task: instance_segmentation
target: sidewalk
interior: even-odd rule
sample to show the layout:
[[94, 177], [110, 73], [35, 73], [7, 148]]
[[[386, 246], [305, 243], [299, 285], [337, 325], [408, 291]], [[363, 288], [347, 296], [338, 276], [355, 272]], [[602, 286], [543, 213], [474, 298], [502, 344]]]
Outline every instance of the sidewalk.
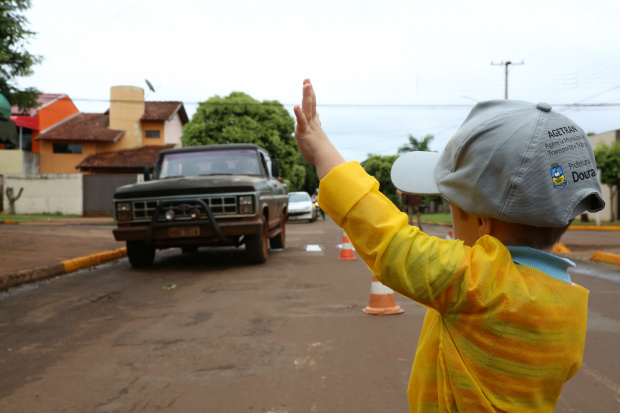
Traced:
[[[109, 217], [54, 218], [48, 221], [33, 221], [18, 223], [0, 220], [0, 291], [28, 282], [52, 277], [121, 258], [126, 256], [125, 244], [114, 239], [112, 232], [114, 225], [108, 225], [113, 219]], [[599, 252], [598, 260], [618, 266], [620, 272], [620, 231], [607, 229], [619, 227], [598, 227], [596, 243], [584, 236], [582, 230], [567, 231], [561, 242], [570, 250], [556, 253], [572, 260], [588, 260], [593, 258], [594, 253]]]
[[106, 224], [112, 221], [111, 217], [101, 218], [77, 218], [55, 219], [48, 221], [33, 221], [18, 223], [0, 221], [0, 291], [25, 283], [52, 277], [75, 271], [83, 268], [90, 267], [126, 256], [125, 244], [115, 240], [112, 233], [114, 226]]
[[[111, 217], [72, 217], [70, 218], [57, 218], [45, 220], [36, 220], [24, 222], [20, 222], [9, 220], [0, 219], [0, 225], [32, 225], [47, 226], [51, 225], [56, 226], [79, 225], [105, 225], [115, 220]], [[113, 226], [109, 227], [113, 229]]]

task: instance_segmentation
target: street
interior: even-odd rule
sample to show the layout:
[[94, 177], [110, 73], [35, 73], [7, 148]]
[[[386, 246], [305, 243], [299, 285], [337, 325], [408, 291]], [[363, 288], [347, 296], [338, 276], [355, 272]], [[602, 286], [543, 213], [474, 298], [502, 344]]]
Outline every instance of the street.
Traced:
[[[259, 412], [282, 413], [323, 412], [408, 412], [406, 388], [425, 311], [424, 307], [397, 295], [395, 302], [405, 310], [404, 315], [374, 316], [361, 312], [369, 303], [372, 275], [358, 256], [356, 261], [340, 261], [343, 232], [329, 218], [312, 223], [287, 223], [286, 249], [271, 252], [266, 265], [245, 266], [241, 250], [202, 249], [192, 254], [182, 254], [179, 249], [158, 252], [154, 267], [141, 270], [131, 269], [128, 259], [22, 287], [0, 295], [0, 412]], [[613, 279], [617, 268], [583, 261], [572, 275], [574, 281], [590, 290], [588, 331], [584, 364], [575, 377], [567, 383], [556, 409], [556, 413], [620, 412], [620, 283], [585, 275], [589, 273], [607, 273]], [[431, 235], [445, 237], [450, 228], [430, 225], [424, 228]], [[580, 240], [584, 235], [569, 234]]]

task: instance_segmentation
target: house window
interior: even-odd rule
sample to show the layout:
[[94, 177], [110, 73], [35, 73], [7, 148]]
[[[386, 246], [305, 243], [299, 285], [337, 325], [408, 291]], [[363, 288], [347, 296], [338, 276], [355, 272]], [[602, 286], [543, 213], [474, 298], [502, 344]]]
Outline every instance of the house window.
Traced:
[[20, 139], [21, 141], [21, 149], [24, 151], [32, 152], [32, 131], [33, 130], [19, 126], [17, 128], [17, 135], [15, 143], [5, 143], [4, 149], [20, 149]]
[[21, 135], [20, 137], [18, 132], [18, 139], [21, 139], [21, 148], [22, 150], [31, 152], [32, 150], [32, 130], [27, 128], [20, 127], [21, 131]]
[[80, 144], [72, 144], [54, 143], [53, 146], [53, 153], [62, 154], [81, 154], [82, 152], [82, 145]]
[[146, 130], [146, 138], [160, 138], [160, 131], [158, 130]]

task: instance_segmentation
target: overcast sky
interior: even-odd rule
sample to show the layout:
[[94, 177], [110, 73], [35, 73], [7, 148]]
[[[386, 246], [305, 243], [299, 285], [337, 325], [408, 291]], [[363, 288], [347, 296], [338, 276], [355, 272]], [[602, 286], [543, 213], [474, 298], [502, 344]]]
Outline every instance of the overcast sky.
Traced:
[[[546, 101], [579, 123], [588, 132], [599, 133], [620, 128], [620, 0], [555, 0], [485, 1], [315, 0], [306, 2], [271, 0], [176, 0], [107, 0], [103, 2], [76, 0], [33, 0], [31, 9], [26, 12], [32, 30], [37, 33], [27, 49], [32, 53], [44, 56], [44, 62], [34, 67], [35, 75], [19, 80], [19, 86], [33, 86], [45, 93], [67, 93], [81, 112], [104, 112], [109, 106], [109, 87], [119, 85], [144, 87], [147, 101], [182, 101], [191, 119], [199, 103], [215, 95], [225, 96], [234, 91], [242, 91], [259, 100], [277, 100], [290, 109], [300, 101], [302, 80], [308, 76], [316, 87], [323, 126], [347, 160], [364, 160], [368, 153], [391, 155], [407, 140], [408, 133], [418, 137], [434, 134], [433, 150], [441, 150], [476, 101], [504, 98], [505, 61], [511, 61], [508, 78], [509, 98], [535, 102]], [[145, 78], [156, 88], [154, 93], [147, 89]], [[608, 106], [560, 106], [603, 104]]]

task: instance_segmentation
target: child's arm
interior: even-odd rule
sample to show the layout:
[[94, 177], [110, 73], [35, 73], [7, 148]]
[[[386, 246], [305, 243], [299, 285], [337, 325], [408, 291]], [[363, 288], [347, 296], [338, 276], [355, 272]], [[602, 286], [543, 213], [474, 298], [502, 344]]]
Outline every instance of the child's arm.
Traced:
[[343, 158], [331, 142], [321, 127], [321, 123], [316, 108], [316, 97], [312, 86], [309, 79], [305, 79], [303, 85], [303, 96], [301, 108], [298, 104], [294, 107], [294, 111], [297, 121], [295, 129], [295, 136], [299, 147], [305, 159], [314, 164], [316, 168], [319, 179], [321, 179], [335, 167], [345, 162]]

